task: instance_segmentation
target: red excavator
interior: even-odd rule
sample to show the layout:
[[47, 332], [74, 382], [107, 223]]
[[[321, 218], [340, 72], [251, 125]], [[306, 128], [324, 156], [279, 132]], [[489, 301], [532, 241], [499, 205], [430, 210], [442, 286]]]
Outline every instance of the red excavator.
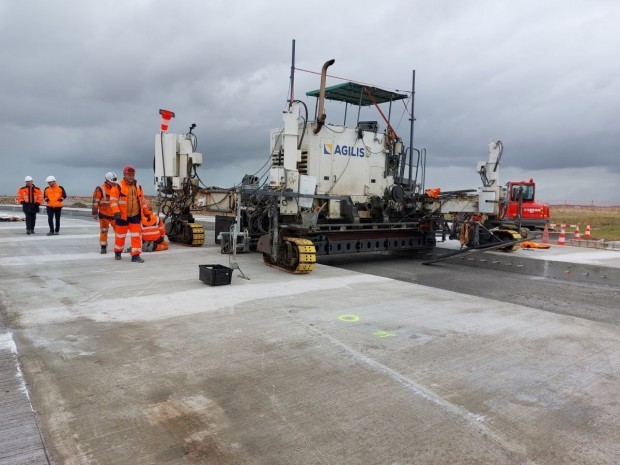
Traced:
[[510, 181], [507, 185], [506, 203], [502, 206], [505, 211], [503, 218], [508, 219], [512, 219], [516, 222], [520, 222], [522, 227], [532, 230], [539, 229], [544, 229], [545, 225], [549, 226], [550, 214], [549, 205], [540, 203], [535, 200], [535, 193], [536, 185], [532, 178], [528, 181]]

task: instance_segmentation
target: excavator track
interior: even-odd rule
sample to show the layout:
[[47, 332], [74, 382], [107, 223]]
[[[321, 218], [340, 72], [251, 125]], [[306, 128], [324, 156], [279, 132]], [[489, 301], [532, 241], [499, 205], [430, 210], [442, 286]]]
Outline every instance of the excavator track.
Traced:
[[272, 262], [270, 254], [263, 253], [263, 258], [265, 265], [294, 274], [307, 274], [314, 270], [316, 262], [316, 248], [311, 240], [299, 238], [286, 237], [282, 238], [280, 258], [276, 263]]
[[516, 231], [511, 230], [507, 229], [503, 229], [499, 230], [494, 230], [494, 235], [503, 241], [507, 242], [507, 246], [499, 249], [505, 252], [513, 252], [519, 250], [520, 244], [524, 240], [520, 234]]

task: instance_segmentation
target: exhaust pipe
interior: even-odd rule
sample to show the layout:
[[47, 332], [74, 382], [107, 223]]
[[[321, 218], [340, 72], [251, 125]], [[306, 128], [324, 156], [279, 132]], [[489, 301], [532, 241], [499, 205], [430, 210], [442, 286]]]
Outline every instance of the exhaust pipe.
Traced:
[[321, 78], [320, 92], [319, 97], [318, 108], [317, 127], [313, 131], [314, 134], [318, 134], [324, 124], [326, 117], [327, 116], [323, 113], [324, 109], [325, 90], [326, 84], [326, 75], [328, 67], [329, 67], [335, 63], [335, 59], [332, 59], [326, 62], [325, 62], [322, 69]]

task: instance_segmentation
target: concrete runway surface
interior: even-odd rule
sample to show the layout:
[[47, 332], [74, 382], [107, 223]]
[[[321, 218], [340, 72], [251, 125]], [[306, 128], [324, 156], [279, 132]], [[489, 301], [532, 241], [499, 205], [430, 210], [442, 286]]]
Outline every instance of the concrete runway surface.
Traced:
[[[0, 464], [42, 463], [65, 464], [393, 464], [620, 464], [620, 333], [617, 326], [321, 265], [309, 276], [290, 275], [264, 266], [259, 254], [237, 255], [237, 261], [247, 280], [235, 269], [231, 285], [209, 287], [199, 280], [198, 264], [230, 264], [215, 245], [195, 248], [172, 245], [169, 251], [143, 254], [143, 265], [99, 254], [97, 222], [63, 216], [59, 236], [45, 237], [45, 219], [39, 216], [37, 235], [26, 236], [24, 223], [0, 223], [0, 309], [4, 324], [0, 329], [0, 393]], [[7, 427], [18, 412], [29, 438], [12, 447], [15, 429]]]

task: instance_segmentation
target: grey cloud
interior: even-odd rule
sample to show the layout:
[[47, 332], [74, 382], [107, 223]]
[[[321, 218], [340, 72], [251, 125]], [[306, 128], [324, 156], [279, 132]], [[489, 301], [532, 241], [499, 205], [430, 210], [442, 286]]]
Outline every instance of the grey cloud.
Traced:
[[[0, 172], [1, 186], [13, 186], [25, 172], [36, 172], [40, 166], [66, 173], [73, 191], [90, 192], [104, 169], [119, 169], [130, 161], [146, 173], [152, 167], [154, 136], [159, 130], [159, 107], [177, 112], [170, 132], [186, 132], [191, 123], [198, 124], [199, 149], [205, 156], [204, 176], [233, 181], [236, 166], [239, 180], [253, 161], [258, 169], [267, 156], [270, 128], [281, 126], [281, 112], [288, 94], [291, 38], [297, 40], [297, 67], [317, 71], [327, 58], [337, 59], [329, 74], [396, 89], [410, 90], [412, 69], [416, 69], [415, 146], [428, 148], [428, 166], [446, 169], [451, 166], [468, 173], [485, 156], [488, 139], [501, 139], [505, 146], [504, 165], [535, 175], [558, 167], [577, 170], [594, 166], [612, 173], [620, 172], [617, 141], [620, 100], [620, 64], [616, 58], [619, 38], [620, 9], [614, 1], [597, 1], [451, 2], [393, 1], [379, 7], [373, 2], [317, 2], [307, 4], [279, 1], [251, 2], [235, 8], [228, 2], [174, 2], [139, 0], [116, 3], [27, 0], [0, 5], [0, 58], [3, 64], [3, 85], [0, 90], [4, 111], [0, 112], [1, 158], [17, 161], [17, 171]], [[297, 71], [295, 97], [305, 99], [305, 91], [318, 88], [319, 76]], [[397, 107], [392, 116], [400, 118], [399, 134], [409, 137], [407, 116]], [[340, 124], [343, 109], [335, 107], [327, 116]], [[331, 77], [328, 84], [341, 82]]]

